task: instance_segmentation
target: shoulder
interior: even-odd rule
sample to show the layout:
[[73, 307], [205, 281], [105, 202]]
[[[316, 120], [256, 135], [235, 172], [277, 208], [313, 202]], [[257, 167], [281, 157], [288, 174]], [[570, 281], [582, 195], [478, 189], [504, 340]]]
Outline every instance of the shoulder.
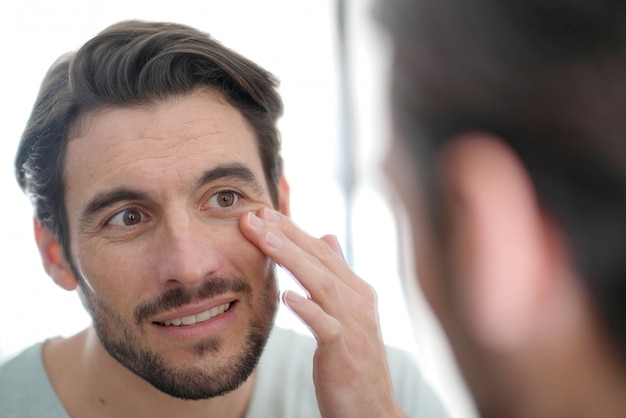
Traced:
[[421, 372], [414, 357], [405, 351], [392, 347], [387, 347], [387, 355], [390, 373], [393, 381], [396, 398], [407, 414], [411, 417], [421, 417], [444, 418], [448, 416], [439, 397], [434, 391]]
[[[15, 386], [21, 382], [31, 382], [38, 379], [43, 375], [45, 378], [45, 372], [43, 367], [42, 354], [43, 343], [38, 343], [27, 348], [20, 353], [6, 360], [0, 364], [0, 388], [7, 389], [11, 386]], [[1, 395], [5, 391], [0, 391]]]
[[39, 416], [58, 417], [63, 417], [67, 416], [58, 400], [50, 383], [44, 367], [42, 356], [43, 343], [37, 343], [11, 358], [3, 362], [0, 366], [0, 416], [13, 418]]
[[293, 331], [275, 327], [271, 334], [257, 368], [255, 387], [248, 418], [272, 416], [277, 417], [289, 417], [294, 416], [310, 418], [316, 418], [320, 416], [318, 410], [312, 376], [312, 362], [313, 354], [316, 348], [316, 343], [313, 338]]
[[[310, 336], [301, 334], [290, 330], [275, 328], [271, 335], [257, 369], [255, 388], [248, 417], [252, 418], [269, 416], [278, 417], [298, 417], [315, 418], [320, 417], [312, 374], [312, 366], [313, 356], [317, 346], [316, 341]], [[412, 356], [400, 349], [387, 346], [387, 357], [397, 400], [410, 417], [443, 418], [447, 416], [439, 399], [424, 379]]]

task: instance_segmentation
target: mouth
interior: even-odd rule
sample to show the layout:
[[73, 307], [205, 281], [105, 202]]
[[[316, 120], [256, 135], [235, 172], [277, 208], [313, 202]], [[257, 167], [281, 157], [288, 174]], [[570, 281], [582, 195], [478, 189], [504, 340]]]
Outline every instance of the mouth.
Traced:
[[214, 318], [224, 313], [229, 311], [234, 302], [229, 302], [224, 304], [214, 307], [206, 311], [193, 315], [186, 316], [178, 318], [161, 322], [155, 322], [155, 324], [163, 326], [173, 326], [178, 327], [194, 325], [200, 323], [205, 322]]

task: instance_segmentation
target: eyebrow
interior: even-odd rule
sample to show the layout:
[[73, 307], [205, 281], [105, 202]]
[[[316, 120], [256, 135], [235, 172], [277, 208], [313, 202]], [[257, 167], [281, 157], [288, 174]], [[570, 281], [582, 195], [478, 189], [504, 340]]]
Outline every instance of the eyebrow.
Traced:
[[80, 217], [83, 221], [88, 219], [92, 216], [100, 211], [121, 201], [134, 200], [143, 200], [147, 199], [147, 194], [132, 189], [121, 187], [97, 195], [93, 198], [85, 205]]
[[[233, 179], [241, 181], [255, 193], [260, 194], [264, 193], [264, 188], [251, 169], [244, 165], [236, 163], [217, 166], [207, 171], [196, 181], [196, 188], [200, 188], [203, 186], [212, 182], [224, 179]], [[102, 210], [119, 202], [137, 200], [148, 200], [148, 195], [142, 192], [124, 187], [120, 187], [109, 191], [98, 194], [87, 203], [81, 213], [80, 219], [85, 220]]]
[[244, 165], [239, 163], [233, 163], [218, 166], [205, 172], [199, 179], [196, 185], [197, 189], [206, 184], [223, 179], [233, 179], [241, 181], [253, 189], [254, 192], [259, 193], [263, 192], [264, 188], [251, 169]]

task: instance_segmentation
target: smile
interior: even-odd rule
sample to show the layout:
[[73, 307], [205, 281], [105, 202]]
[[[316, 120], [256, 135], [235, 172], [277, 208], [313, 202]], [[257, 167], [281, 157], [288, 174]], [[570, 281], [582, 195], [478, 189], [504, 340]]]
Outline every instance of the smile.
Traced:
[[165, 326], [186, 326], [204, 322], [209, 320], [229, 310], [231, 306], [231, 302], [221, 305], [217, 306], [211, 309], [201, 313], [194, 315], [187, 316], [180, 318], [175, 319], [162, 322], [157, 322], [157, 324]]

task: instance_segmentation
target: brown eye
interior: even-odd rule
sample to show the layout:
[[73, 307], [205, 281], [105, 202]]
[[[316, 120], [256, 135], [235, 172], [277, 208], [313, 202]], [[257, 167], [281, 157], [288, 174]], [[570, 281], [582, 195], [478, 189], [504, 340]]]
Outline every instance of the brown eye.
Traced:
[[137, 225], [146, 219], [144, 215], [140, 210], [133, 208], [129, 208], [118, 213], [110, 219], [107, 223], [114, 226], [125, 227]]
[[228, 207], [232, 206], [235, 202], [237, 197], [234, 192], [230, 191], [221, 191], [223, 192], [219, 192], [216, 194], [217, 204], [221, 207]]
[[131, 226], [141, 222], [142, 217], [140, 212], [138, 210], [134, 209], [130, 209], [125, 211], [122, 213], [122, 219], [123, 223], [127, 226]]

